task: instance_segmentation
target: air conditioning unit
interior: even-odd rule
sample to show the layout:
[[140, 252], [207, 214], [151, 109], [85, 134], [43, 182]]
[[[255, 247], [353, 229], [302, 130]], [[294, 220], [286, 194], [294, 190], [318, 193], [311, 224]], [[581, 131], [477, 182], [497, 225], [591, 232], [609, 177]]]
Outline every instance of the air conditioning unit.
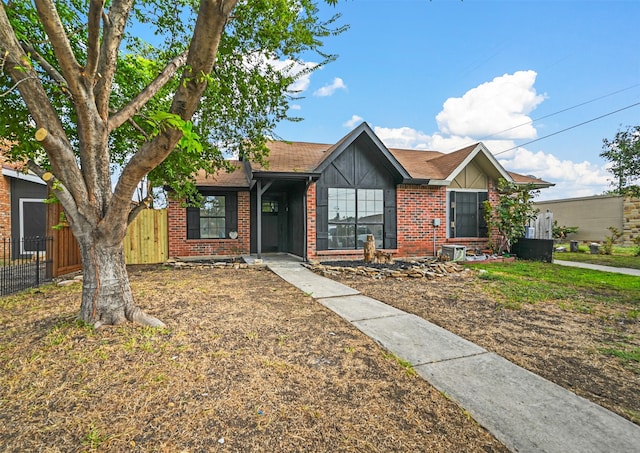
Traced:
[[465, 261], [466, 255], [466, 246], [460, 245], [442, 245], [441, 250], [441, 256], [447, 257], [449, 261]]

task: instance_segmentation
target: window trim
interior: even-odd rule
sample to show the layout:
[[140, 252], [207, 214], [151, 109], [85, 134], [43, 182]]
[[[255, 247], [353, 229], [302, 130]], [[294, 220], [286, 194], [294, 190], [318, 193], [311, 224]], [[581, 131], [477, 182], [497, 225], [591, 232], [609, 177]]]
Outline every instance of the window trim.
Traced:
[[[447, 238], [482, 238], [487, 237], [488, 229], [484, 217], [484, 211], [481, 205], [478, 196], [481, 194], [485, 194], [483, 202], [489, 199], [489, 191], [481, 189], [447, 189]], [[476, 212], [477, 216], [476, 235], [472, 236], [460, 236], [456, 234], [456, 227], [451, 225], [455, 223], [455, 211], [456, 207], [451, 206], [452, 203], [451, 198], [452, 193], [476, 193]], [[482, 235], [482, 230], [487, 230], [487, 234]]]
[[[227, 218], [226, 204], [228, 200], [228, 197], [224, 195], [205, 195], [204, 199], [199, 211], [200, 227], [200, 239], [222, 239], [226, 238], [227, 234], [227, 230], [226, 226], [227, 222], [226, 216]], [[222, 219], [223, 223], [223, 227], [222, 236], [213, 236], [203, 237], [203, 219]], [[222, 215], [203, 215], [203, 211], [206, 203], [212, 199], [218, 199], [222, 200], [223, 210], [224, 208]], [[218, 229], [217, 225], [215, 228]]]
[[[342, 221], [338, 222], [334, 221], [330, 218], [330, 209], [327, 214], [327, 231], [330, 232], [333, 227], [337, 228], [341, 226], [351, 226], [353, 229], [353, 247], [333, 247], [330, 240], [328, 241], [327, 250], [362, 250], [365, 244], [358, 245], [358, 232], [362, 227], [373, 226], [382, 226], [381, 236], [376, 238], [376, 247], [383, 248], [384, 243], [385, 225], [385, 208], [384, 189], [360, 187], [327, 187], [327, 200], [331, 199], [329, 193], [333, 190], [347, 190], [353, 192], [354, 213], [353, 220], [348, 222]], [[380, 212], [371, 215], [379, 215], [382, 220], [377, 222], [373, 221], [360, 221], [359, 202], [359, 191], [378, 191], [382, 205]]]
[[209, 196], [225, 197], [225, 232], [224, 237], [214, 238], [202, 238], [200, 230], [200, 217], [201, 207], [199, 206], [186, 208], [186, 240], [196, 240], [217, 241], [230, 239], [230, 232], [237, 232], [238, 224], [238, 199], [237, 192], [227, 191], [223, 192], [219, 191], [202, 191], [201, 194], [206, 197]]

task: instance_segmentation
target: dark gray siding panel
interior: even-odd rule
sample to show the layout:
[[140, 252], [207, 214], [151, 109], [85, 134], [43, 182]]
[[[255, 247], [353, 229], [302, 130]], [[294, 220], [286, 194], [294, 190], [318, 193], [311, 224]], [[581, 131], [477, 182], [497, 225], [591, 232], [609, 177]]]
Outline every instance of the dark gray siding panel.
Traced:
[[397, 223], [396, 194], [395, 188], [391, 189], [385, 189], [384, 194], [384, 201], [385, 205], [384, 210], [385, 234], [384, 243], [384, 247], [388, 249], [393, 249], [397, 248]]
[[317, 185], [316, 192], [316, 246], [317, 250], [328, 250], [328, 193], [327, 186], [322, 187]]
[[316, 221], [317, 229], [316, 234], [317, 250], [328, 250], [328, 188], [345, 188], [380, 189], [384, 190], [385, 208], [385, 229], [384, 248], [396, 248], [397, 244], [396, 205], [396, 183], [380, 151], [366, 138], [359, 138], [351, 145], [346, 148], [325, 170], [317, 182], [316, 199]]

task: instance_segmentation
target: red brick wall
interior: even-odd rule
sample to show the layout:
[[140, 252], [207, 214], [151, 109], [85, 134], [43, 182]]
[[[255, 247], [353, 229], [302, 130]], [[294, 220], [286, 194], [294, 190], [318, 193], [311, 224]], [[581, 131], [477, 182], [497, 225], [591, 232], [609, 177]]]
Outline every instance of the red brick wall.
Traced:
[[316, 227], [317, 223], [316, 210], [316, 184], [314, 181], [308, 188], [306, 198], [307, 220], [306, 230], [307, 236], [307, 259], [317, 259], [316, 240]]
[[[10, 187], [10, 178], [5, 176], [0, 173], [0, 237], [8, 238], [11, 234], [11, 210]], [[3, 144], [0, 142], [0, 172], [4, 162], [2, 151]]]
[[207, 239], [187, 240], [186, 208], [180, 206], [181, 202], [177, 200], [170, 200], [168, 208], [169, 257], [178, 257], [209, 256], [229, 256], [248, 255], [250, 251], [250, 192], [238, 192], [238, 239]]
[[10, 180], [8, 177], [0, 175], [0, 237], [7, 237], [11, 236], [11, 213], [10, 190]]
[[[434, 252], [434, 231], [435, 237], [436, 251], [446, 240], [446, 187], [442, 186], [399, 185], [396, 192], [397, 214], [397, 238], [398, 256], [431, 256]], [[440, 226], [434, 227], [432, 223], [434, 218], [440, 218]]]
[[[445, 186], [424, 186], [400, 185], [397, 189], [397, 224], [398, 256], [406, 257], [413, 256], [434, 256], [434, 230], [435, 232], [435, 252], [437, 253], [443, 244], [454, 244], [463, 245], [468, 248], [485, 250], [489, 242], [489, 238], [446, 238], [447, 228], [446, 222], [447, 214], [447, 195]], [[494, 189], [496, 185], [489, 181], [489, 201], [494, 205], [497, 201], [498, 196]], [[433, 218], [440, 218], [440, 226], [433, 228]]]

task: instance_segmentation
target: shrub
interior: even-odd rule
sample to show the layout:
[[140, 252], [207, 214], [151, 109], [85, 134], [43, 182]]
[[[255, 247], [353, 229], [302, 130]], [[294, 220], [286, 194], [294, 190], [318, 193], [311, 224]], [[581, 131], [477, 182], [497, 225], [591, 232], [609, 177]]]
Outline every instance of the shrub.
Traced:
[[607, 228], [611, 233], [611, 235], [605, 237], [604, 243], [602, 247], [602, 253], [606, 255], [611, 255], [613, 250], [613, 244], [621, 238], [623, 234], [615, 227], [611, 226]]

